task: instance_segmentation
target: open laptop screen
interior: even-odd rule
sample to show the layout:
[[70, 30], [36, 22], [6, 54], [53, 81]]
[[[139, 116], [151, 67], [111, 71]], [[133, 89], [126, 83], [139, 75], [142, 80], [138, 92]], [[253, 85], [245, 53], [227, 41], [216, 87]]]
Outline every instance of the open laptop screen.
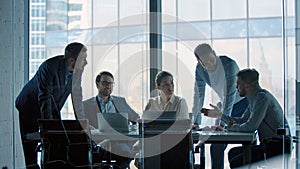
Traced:
[[142, 119], [147, 119], [151, 120], [158, 119], [176, 119], [176, 113], [177, 115], [176, 111], [144, 111], [142, 117]]
[[99, 130], [102, 132], [110, 132], [114, 131], [123, 132], [127, 132], [129, 131], [128, 118], [128, 113], [97, 113], [98, 125]]

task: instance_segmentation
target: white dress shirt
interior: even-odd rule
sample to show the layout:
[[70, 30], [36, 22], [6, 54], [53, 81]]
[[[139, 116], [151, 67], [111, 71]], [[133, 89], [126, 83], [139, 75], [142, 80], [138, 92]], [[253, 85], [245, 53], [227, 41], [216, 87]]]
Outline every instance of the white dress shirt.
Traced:
[[168, 101], [167, 102], [166, 98], [161, 95], [153, 98], [150, 98], [145, 109], [145, 111], [176, 111], [177, 113], [177, 118], [184, 119], [189, 119], [189, 116], [187, 103], [185, 99], [174, 95], [173, 93], [172, 95]]

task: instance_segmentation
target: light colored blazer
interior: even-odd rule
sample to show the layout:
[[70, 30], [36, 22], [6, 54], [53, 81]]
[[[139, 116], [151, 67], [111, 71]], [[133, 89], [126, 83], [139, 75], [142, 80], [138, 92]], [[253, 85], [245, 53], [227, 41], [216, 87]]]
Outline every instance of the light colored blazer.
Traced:
[[[96, 128], [98, 128], [97, 115], [97, 113], [101, 113], [95, 96], [84, 101], [83, 102], [84, 109], [86, 116], [89, 121], [89, 124]], [[127, 113], [128, 113], [128, 119], [133, 122], [137, 122], [138, 117], [139, 119], [139, 114], [137, 113], [129, 106], [124, 97], [114, 96], [111, 95], [113, 103], [114, 104], [117, 111], [117, 112], [122, 113], [122, 112]]]

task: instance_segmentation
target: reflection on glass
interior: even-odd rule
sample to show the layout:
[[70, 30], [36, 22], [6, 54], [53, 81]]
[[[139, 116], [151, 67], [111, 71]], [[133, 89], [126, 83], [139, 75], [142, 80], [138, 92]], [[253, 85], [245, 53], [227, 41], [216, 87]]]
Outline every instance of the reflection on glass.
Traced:
[[92, 0], [92, 5], [93, 6], [89, 7], [93, 9], [89, 9], [93, 11], [91, 20], [93, 24], [92, 24], [94, 28], [104, 27], [109, 25], [114, 26], [118, 25], [117, 24], [118, 16], [118, 0], [95, 0], [93, 2]]
[[120, 5], [120, 11], [119, 9], [121, 21], [120, 19], [120, 25], [139, 25], [147, 23], [147, 19], [145, 15], [143, 14], [148, 10], [146, 9], [148, 1], [144, 0], [133, 0], [127, 1], [121, 0], [123, 1], [119, 1]]
[[244, 37], [243, 39], [223, 39], [215, 40], [213, 41], [213, 45], [215, 49], [215, 52], [219, 55], [226, 55], [236, 61], [240, 69], [246, 68], [248, 65], [247, 60], [247, 41]]
[[250, 63], [250, 67], [254, 67], [255, 68], [259, 71], [260, 75], [260, 84], [265, 88], [272, 92], [279, 102], [283, 105], [284, 98], [283, 97], [284, 90], [283, 85], [283, 73], [282, 54], [281, 56], [282, 50], [282, 44], [281, 38], [267, 38], [265, 39], [251, 39], [250, 42], [250, 49], [249, 47], [250, 53], [250, 58], [249, 56]]
[[[294, 1], [289, 0], [287, 4], [288, 14], [286, 21], [287, 25], [282, 26], [282, 0], [169, 0], [162, 2], [162, 33], [162, 48], [163, 52], [162, 59], [162, 68], [168, 70], [176, 77], [175, 86], [177, 94], [186, 98], [190, 109], [193, 101], [193, 87], [196, 62], [193, 52], [196, 45], [204, 42], [213, 44], [217, 54], [224, 54], [233, 58], [241, 68], [252, 67], [260, 71], [261, 85], [271, 91], [285, 108], [288, 113], [288, 119], [292, 119], [295, 111], [294, 84], [294, 59], [295, 55], [294, 42], [295, 38]], [[124, 96], [130, 105], [138, 112], [142, 111], [149, 97], [149, 76], [148, 71], [149, 57], [149, 21], [146, 15], [149, 9], [150, 0], [105, 0], [83, 1], [51, 1], [31, 1], [31, 13], [30, 52], [31, 56], [30, 63], [30, 73], [31, 77], [41, 62], [45, 59], [62, 53], [65, 45], [71, 41], [80, 41], [86, 43], [89, 47], [88, 62], [83, 79], [83, 90], [84, 99], [93, 96], [97, 93], [94, 84], [94, 79], [99, 70], [109, 70], [116, 76], [114, 94]], [[207, 89], [206, 104], [217, 101], [213, 92]], [[289, 39], [287, 45], [283, 46], [285, 39], [281, 36], [284, 30]], [[288, 68], [284, 69], [283, 61], [286, 61]], [[68, 106], [67, 112], [72, 112], [72, 106]], [[250, 13], [247, 19], [247, 9]], [[282, 51], [286, 51], [285, 56]]]
[[282, 0], [262, 0], [264, 1], [258, 0], [249, 0], [249, 17], [253, 18], [256, 17], [268, 17], [281, 16], [282, 6]]
[[212, 0], [212, 18], [215, 19], [228, 19], [245, 18], [246, 16], [247, 7], [246, 4], [247, 0]]
[[210, 0], [189, 0], [189, 3], [186, 3], [186, 0], [178, 0], [178, 7], [177, 5], [178, 13], [178, 17], [183, 20], [188, 21], [206, 21], [210, 19]]
[[228, 20], [224, 21], [213, 21], [212, 24], [212, 37], [215, 38], [237, 38], [246, 37], [247, 35], [247, 24], [246, 20]]
[[281, 36], [282, 32], [282, 22], [281, 18], [271, 18], [267, 19], [253, 19], [249, 20], [249, 36], [252, 37], [260, 37]]

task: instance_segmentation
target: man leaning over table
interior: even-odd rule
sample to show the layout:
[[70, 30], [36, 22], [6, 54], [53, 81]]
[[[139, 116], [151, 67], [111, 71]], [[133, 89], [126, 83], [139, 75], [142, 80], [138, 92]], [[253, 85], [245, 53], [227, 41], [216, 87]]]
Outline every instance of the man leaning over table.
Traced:
[[[207, 85], [217, 94], [220, 101], [218, 105], [224, 114], [229, 115], [233, 117], [240, 117], [243, 113], [248, 105], [248, 101], [245, 97], [240, 97], [236, 88], [235, 87], [236, 81], [237, 79], [236, 74], [239, 70], [237, 63], [232, 59], [225, 55], [217, 55], [210, 45], [205, 43], [201, 43], [195, 48], [194, 53], [198, 63], [195, 70], [195, 78], [194, 95], [194, 99], [192, 111], [195, 117], [195, 121], [194, 128], [198, 128], [201, 123], [201, 115], [200, 110], [204, 104], [205, 92]], [[211, 169], [224, 169], [224, 152], [228, 144], [211, 144], [210, 148], [211, 162], [212, 164]], [[215, 123], [219, 125], [219, 119], [217, 119]], [[220, 125], [225, 125], [222, 121]]]
[[[36, 169], [40, 168], [37, 162], [37, 155], [36, 148], [39, 141], [31, 141], [27, 139], [27, 134], [38, 132], [39, 128], [37, 121], [39, 119], [61, 119], [61, 110], [67, 99], [71, 93], [73, 103], [81, 99], [81, 78], [84, 68], [87, 64], [87, 47], [81, 43], [77, 42], [72, 42], [67, 45], [64, 50], [64, 54], [53, 57], [46, 60], [42, 63], [34, 76], [23, 88], [15, 100], [15, 105], [19, 113], [19, 120], [20, 130], [26, 166], [26, 168]], [[84, 116], [80, 108], [80, 104], [77, 105], [73, 104], [76, 119]]]
[[[221, 113], [215, 105], [209, 105], [214, 108], [204, 112], [204, 116], [219, 118], [227, 123], [227, 130], [235, 132], [254, 132], [257, 130], [260, 143], [259, 145], [251, 145], [251, 162], [255, 162], [257, 161], [264, 160], [265, 156], [267, 158], [282, 154], [283, 146], [285, 144], [285, 153], [290, 153], [290, 145], [289, 136], [285, 136], [287, 138], [285, 142], [277, 133], [277, 129], [282, 128], [288, 129], [288, 135], [289, 135], [289, 126], [286, 120], [283, 116], [283, 111], [280, 105], [274, 96], [270, 92], [265, 89], [262, 89], [259, 84], [259, 73], [254, 69], [245, 69], [238, 72], [237, 75], [238, 78], [236, 86], [241, 97], [248, 97], [249, 104], [244, 113], [241, 117], [231, 117]], [[231, 169], [232, 168], [238, 167], [243, 165], [243, 151], [242, 147], [235, 147], [229, 150], [228, 157]], [[219, 126], [218, 128], [223, 128]]]
[[[121, 113], [123, 112], [128, 113], [128, 118], [131, 122], [135, 123], [140, 116], [129, 106], [124, 97], [122, 97], [111, 95], [114, 85], [114, 77], [110, 72], [106, 71], [101, 71], [97, 76], [95, 81], [98, 91], [98, 95], [83, 101], [84, 108], [87, 118], [92, 129], [98, 128], [97, 113]], [[118, 166], [122, 169], [128, 167], [130, 162], [132, 158], [120, 156], [121, 155], [112, 154], [112, 158], [115, 158]], [[124, 143], [117, 143], [112, 145], [112, 149], [115, 149], [119, 151], [124, 151], [124, 153], [131, 153], [132, 149], [128, 144]], [[98, 160], [102, 160], [100, 156]], [[96, 160], [97, 156], [93, 159]]]

